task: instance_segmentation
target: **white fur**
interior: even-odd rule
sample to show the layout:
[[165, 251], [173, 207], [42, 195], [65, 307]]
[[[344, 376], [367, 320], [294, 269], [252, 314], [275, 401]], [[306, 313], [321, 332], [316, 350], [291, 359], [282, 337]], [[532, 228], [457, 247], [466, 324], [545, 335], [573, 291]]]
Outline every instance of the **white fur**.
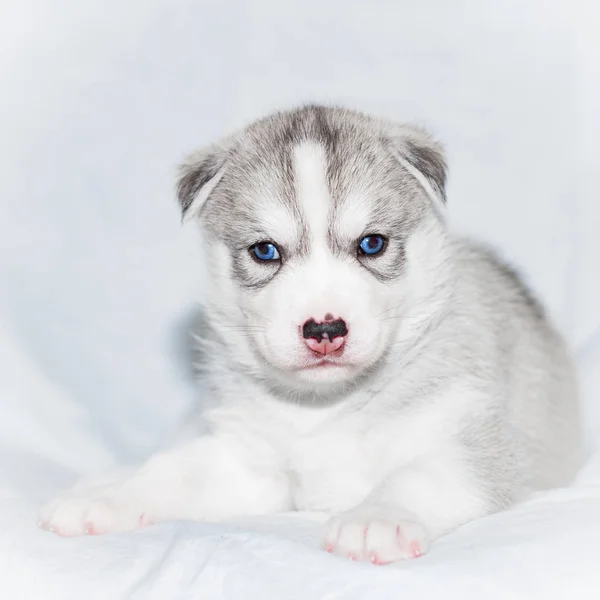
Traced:
[[296, 148], [293, 155], [297, 200], [308, 220], [310, 233], [314, 248], [314, 253], [326, 254], [326, 246], [325, 242], [329, 208], [331, 204], [331, 200], [326, 177], [326, 160], [324, 147], [313, 142], [305, 142]]

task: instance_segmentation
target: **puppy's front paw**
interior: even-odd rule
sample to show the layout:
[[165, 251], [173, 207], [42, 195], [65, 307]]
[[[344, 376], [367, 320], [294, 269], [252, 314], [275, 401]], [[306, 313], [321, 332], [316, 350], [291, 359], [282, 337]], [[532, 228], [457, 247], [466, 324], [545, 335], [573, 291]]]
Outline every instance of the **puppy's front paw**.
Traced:
[[145, 510], [138, 495], [132, 493], [120, 484], [107, 484], [77, 491], [76, 489], [70, 494], [54, 499], [46, 504], [39, 512], [39, 526], [62, 536], [95, 535], [113, 532], [128, 531], [151, 524], [151, 519]]
[[326, 525], [324, 540], [324, 549], [353, 560], [368, 561], [374, 564], [383, 565], [409, 558], [419, 557], [428, 550], [430, 535], [411, 512], [401, 510], [361, 507], [332, 518]]

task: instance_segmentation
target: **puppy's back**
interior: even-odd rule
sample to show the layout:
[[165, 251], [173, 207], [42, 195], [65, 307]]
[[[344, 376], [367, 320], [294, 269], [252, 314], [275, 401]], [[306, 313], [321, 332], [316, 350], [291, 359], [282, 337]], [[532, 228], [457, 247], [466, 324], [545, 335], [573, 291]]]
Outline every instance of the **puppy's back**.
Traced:
[[477, 349], [486, 354], [499, 379], [506, 382], [505, 392], [507, 428], [519, 446], [525, 485], [538, 489], [563, 485], [572, 479], [581, 460], [581, 440], [578, 393], [574, 366], [565, 342], [555, 329], [545, 311], [518, 274], [492, 251], [468, 240], [458, 239], [453, 244], [457, 283], [455, 304], [469, 326]]

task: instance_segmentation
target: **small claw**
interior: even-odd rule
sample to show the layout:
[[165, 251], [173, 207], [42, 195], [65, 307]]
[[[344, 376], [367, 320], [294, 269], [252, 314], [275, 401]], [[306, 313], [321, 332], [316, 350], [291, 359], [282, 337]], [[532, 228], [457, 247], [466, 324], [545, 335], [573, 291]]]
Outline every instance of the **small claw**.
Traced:
[[152, 525], [153, 525], [153, 521], [145, 515], [147, 513], [143, 513], [140, 517], [139, 522], [139, 526], [142, 527], [146, 527]]
[[379, 559], [376, 555], [372, 555], [370, 560], [374, 565], [383, 566], [390, 564], [389, 561], [383, 561]]
[[412, 541], [414, 542], [411, 542], [409, 547], [413, 558], [417, 558], [423, 555], [422, 554], [422, 553], [420, 545], [417, 541]]

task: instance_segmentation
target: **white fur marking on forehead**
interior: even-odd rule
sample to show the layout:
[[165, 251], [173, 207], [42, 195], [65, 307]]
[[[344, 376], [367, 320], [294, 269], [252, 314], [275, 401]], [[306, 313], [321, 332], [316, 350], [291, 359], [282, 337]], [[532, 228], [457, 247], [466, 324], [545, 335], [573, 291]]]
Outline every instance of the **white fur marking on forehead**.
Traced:
[[327, 163], [325, 149], [319, 144], [312, 142], [305, 142], [294, 149], [293, 161], [297, 199], [303, 213], [308, 224], [313, 242], [326, 244], [327, 219], [331, 201], [327, 180]]

